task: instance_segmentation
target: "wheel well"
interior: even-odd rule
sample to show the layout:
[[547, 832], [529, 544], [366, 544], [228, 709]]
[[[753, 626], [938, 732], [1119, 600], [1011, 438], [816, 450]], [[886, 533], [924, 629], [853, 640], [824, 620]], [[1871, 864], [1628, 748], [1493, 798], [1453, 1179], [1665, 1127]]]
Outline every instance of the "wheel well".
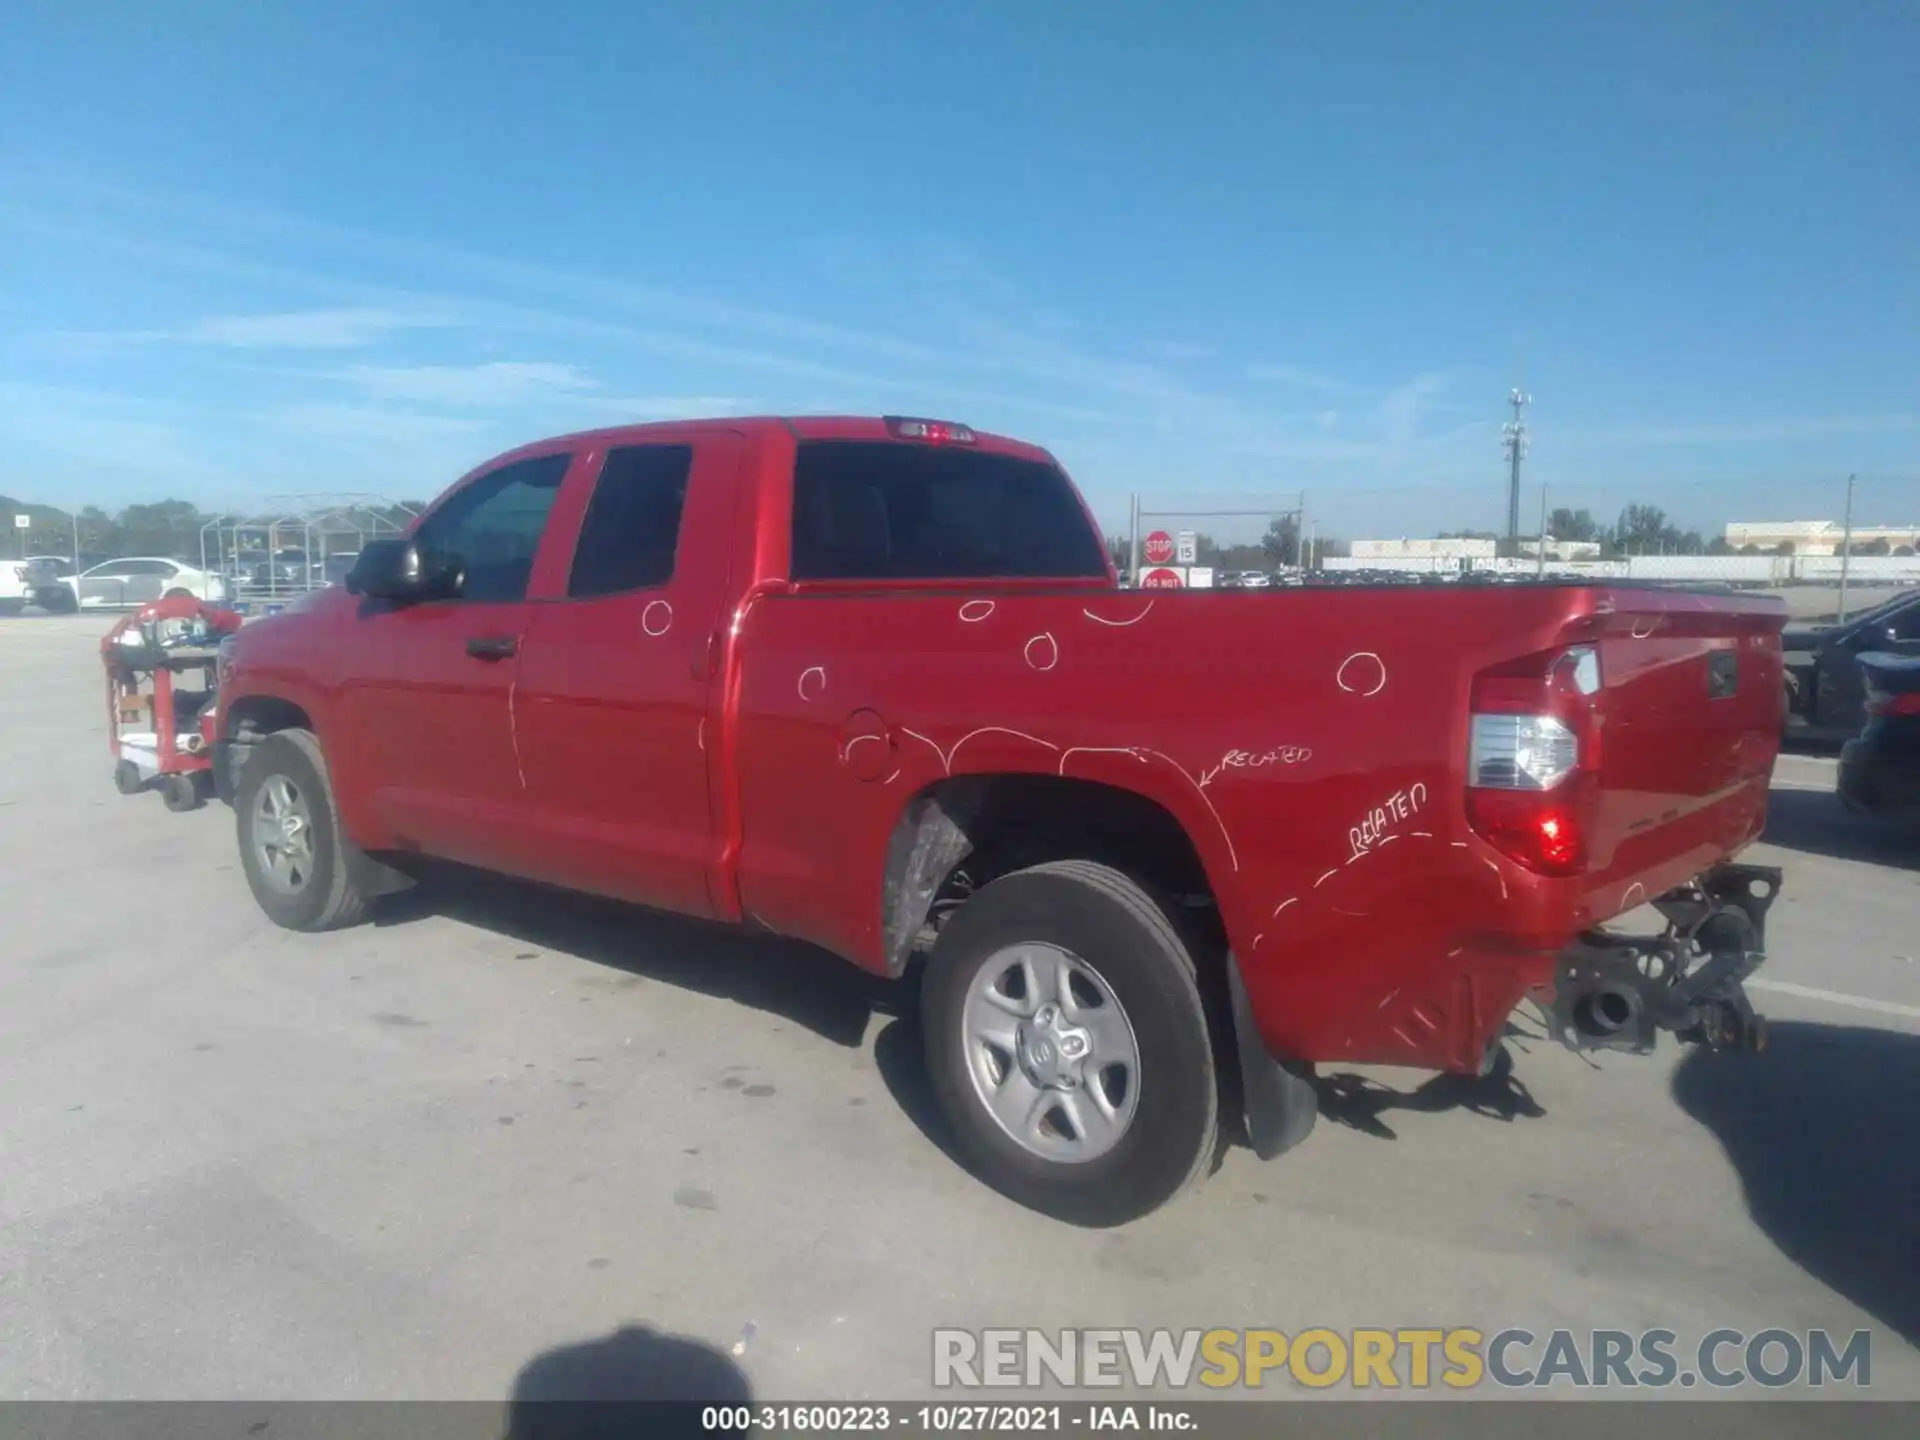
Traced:
[[226, 739], [246, 744], [282, 729], [313, 729], [312, 721], [304, 710], [292, 702], [272, 696], [247, 696], [236, 701], [226, 715], [225, 728]]
[[1046, 861], [1076, 859], [1099, 861], [1129, 874], [1177, 906], [1220, 944], [1207, 947], [1217, 954], [1224, 948], [1217, 908], [1204, 866], [1181, 823], [1160, 804], [1135, 792], [1090, 781], [1044, 775], [1010, 774], [958, 777], [939, 782], [916, 795], [898, 819], [888, 848], [883, 889], [884, 929], [889, 974], [900, 974], [931, 923], [937, 926], [944, 912], [999, 875]]

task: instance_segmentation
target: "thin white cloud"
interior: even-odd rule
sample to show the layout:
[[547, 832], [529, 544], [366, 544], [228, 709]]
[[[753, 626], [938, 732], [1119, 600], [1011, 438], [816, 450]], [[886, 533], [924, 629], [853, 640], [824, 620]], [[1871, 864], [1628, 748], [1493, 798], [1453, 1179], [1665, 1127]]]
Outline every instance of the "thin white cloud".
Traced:
[[329, 349], [368, 347], [400, 331], [444, 327], [451, 323], [445, 316], [368, 308], [346, 308], [207, 318], [177, 334], [176, 338], [193, 343], [239, 348]]
[[1397, 386], [1378, 402], [1374, 410], [1374, 418], [1383, 438], [1389, 445], [1401, 446], [1419, 439], [1422, 424], [1434, 401], [1445, 389], [1447, 379], [1441, 374], [1424, 374], [1413, 378]]
[[498, 361], [469, 366], [418, 365], [414, 366], [353, 365], [339, 372], [339, 377], [369, 394], [385, 399], [454, 407], [481, 407], [537, 400], [557, 394], [575, 394], [596, 389], [598, 381], [579, 367], [562, 363]]
[[357, 442], [428, 444], [475, 439], [488, 431], [487, 420], [431, 414], [377, 405], [357, 405], [316, 402], [282, 406], [258, 413], [257, 420], [269, 428], [297, 432], [310, 438], [325, 438]]
[[748, 415], [775, 409], [756, 399], [736, 396], [692, 395], [643, 395], [639, 396], [595, 395], [590, 397], [570, 397], [567, 403], [584, 416], [596, 417], [608, 424]]
[[[144, 398], [85, 390], [0, 381], [0, 463], [15, 446], [120, 473], [179, 480], [200, 480], [218, 471], [192, 442], [189, 419]], [[14, 469], [26, 473], [27, 467], [16, 460]]]
[[1567, 432], [1563, 438], [1569, 443], [1647, 447], [1761, 443], [1841, 436], [1898, 433], [1920, 430], [1920, 414], [1885, 414], [1643, 427], [1632, 427], [1614, 430], [1579, 430]]
[[184, 327], [112, 331], [60, 330], [33, 337], [56, 355], [68, 358], [85, 358], [143, 346], [178, 344], [240, 350], [320, 350], [366, 348], [406, 331], [450, 327], [458, 323], [446, 315], [374, 308], [343, 308], [207, 317]]
[[1331, 397], [1360, 397], [1372, 393], [1367, 387], [1324, 375], [1307, 369], [1288, 365], [1256, 363], [1247, 367], [1246, 374], [1249, 379], [1259, 382], [1279, 385]]

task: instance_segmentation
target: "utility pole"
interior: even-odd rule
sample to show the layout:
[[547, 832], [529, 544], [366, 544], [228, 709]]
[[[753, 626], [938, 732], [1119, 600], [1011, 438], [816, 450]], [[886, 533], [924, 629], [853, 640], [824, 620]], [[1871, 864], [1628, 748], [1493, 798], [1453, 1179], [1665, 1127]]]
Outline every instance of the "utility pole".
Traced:
[[1541, 490], [1537, 577], [1543, 578], [1546, 559], [1548, 503], [1548, 487], [1543, 483]]
[[1527, 429], [1523, 416], [1524, 408], [1531, 403], [1531, 396], [1515, 387], [1510, 393], [1509, 403], [1513, 411], [1513, 419], [1502, 426], [1503, 444], [1510, 463], [1508, 522], [1508, 540], [1518, 541], [1520, 522], [1520, 486], [1521, 466], [1527, 443]]
[[1140, 500], [1138, 492], [1134, 492], [1130, 498], [1129, 543], [1129, 558], [1127, 586], [1137, 588], [1140, 582], [1139, 570], [1141, 537], [1140, 532]]
[[1851, 473], [1848, 478], [1843, 529], [1837, 623], [1844, 624], [1847, 617], [1847, 597], [1852, 538], [1852, 521], [1856, 476]]

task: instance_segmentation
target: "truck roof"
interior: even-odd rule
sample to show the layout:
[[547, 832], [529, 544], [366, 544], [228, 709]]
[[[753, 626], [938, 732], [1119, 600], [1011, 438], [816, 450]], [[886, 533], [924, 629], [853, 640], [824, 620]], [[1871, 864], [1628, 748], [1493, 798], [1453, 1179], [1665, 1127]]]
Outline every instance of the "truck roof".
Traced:
[[[506, 458], [588, 443], [601, 444], [643, 444], [668, 434], [721, 430], [749, 435], [782, 429], [797, 440], [835, 440], [906, 443], [892, 433], [888, 423], [905, 417], [828, 415], [758, 415], [694, 417], [617, 425], [564, 434], [533, 442], [486, 462], [490, 465]], [[965, 426], [974, 439], [964, 443], [967, 448], [1057, 463], [1049, 451], [1031, 443]], [[936, 423], [961, 425], [965, 422], [942, 421]]]

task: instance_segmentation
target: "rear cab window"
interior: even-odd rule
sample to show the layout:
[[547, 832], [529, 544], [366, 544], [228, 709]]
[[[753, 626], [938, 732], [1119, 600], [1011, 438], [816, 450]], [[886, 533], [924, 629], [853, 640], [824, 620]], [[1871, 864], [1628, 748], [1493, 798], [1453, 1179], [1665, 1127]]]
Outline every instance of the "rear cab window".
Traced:
[[1106, 554], [1064, 472], [1045, 461], [956, 446], [930, 446], [897, 441], [805, 440], [798, 445], [794, 474], [791, 573], [793, 580], [864, 580], [1107, 579]]
[[570, 598], [594, 598], [666, 586], [672, 581], [694, 450], [689, 444], [615, 446], [605, 459], [583, 519], [573, 559], [567, 592]]

